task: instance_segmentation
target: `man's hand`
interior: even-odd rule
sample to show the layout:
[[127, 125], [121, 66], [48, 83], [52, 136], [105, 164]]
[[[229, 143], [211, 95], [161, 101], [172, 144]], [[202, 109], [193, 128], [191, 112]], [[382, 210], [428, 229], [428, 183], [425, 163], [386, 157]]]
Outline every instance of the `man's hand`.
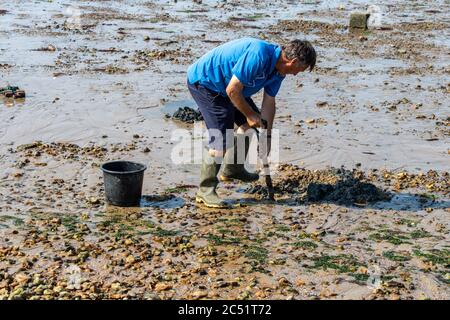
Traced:
[[244, 86], [239, 80], [236, 76], [233, 76], [228, 85], [226, 89], [227, 94], [230, 99], [235, 107], [246, 117], [248, 124], [252, 127], [261, 127], [261, 116], [256, 112], [252, 108], [248, 103], [244, 97], [242, 93]]
[[248, 123], [250, 127], [258, 128], [261, 127], [261, 117], [258, 113], [254, 112], [254, 113], [247, 117], [247, 123]]

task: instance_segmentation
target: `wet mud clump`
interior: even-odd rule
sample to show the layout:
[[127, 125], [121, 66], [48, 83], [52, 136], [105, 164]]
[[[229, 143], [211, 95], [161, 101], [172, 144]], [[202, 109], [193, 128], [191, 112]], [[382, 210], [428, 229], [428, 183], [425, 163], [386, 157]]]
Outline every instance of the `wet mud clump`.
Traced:
[[[390, 200], [392, 196], [389, 192], [383, 190], [366, 180], [364, 173], [355, 169], [351, 170], [343, 168], [333, 168], [322, 170], [316, 170], [312, 171], [292, 165], [282, 165], [280, 168], [281, 177], [274, 181], [274, 187], [276, 194], [281, 196], [294, 195], [294, 199], [300, 202], [331, 202], [343, 205], [358, 205]], [[257, 185], [246, 191], [249, 193], [265, 196], [267, 192], [265, 186]]]
[[182, 107], [177, 110], [171, 117], [173, 119], [188, 123], [193, 123], [196, 121], [203, 121], [203, 117], [200, 112], [189, 107]]
[[321, 201], [332, 202], [339, 204], [362, 204], [371, 203], [379, 201], [389, 200], [392, 196], [370, 183], [362, 182], [352, 177], [340, 181], [335, 185], [316, 183], [311, 183], [307, 189], [307, 199], [311, 202], [317, 202]]

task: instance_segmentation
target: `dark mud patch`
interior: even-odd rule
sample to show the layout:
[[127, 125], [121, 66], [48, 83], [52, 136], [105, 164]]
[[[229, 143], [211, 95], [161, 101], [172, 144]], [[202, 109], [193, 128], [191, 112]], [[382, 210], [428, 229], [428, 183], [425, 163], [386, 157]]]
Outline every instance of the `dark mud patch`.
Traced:
[[[349, 170], [342, 168], [332, 168], [324, 170], [317, 170], [313, 171], [289, 165], [285, 165], [280, 168], [282, 174], [281, 179], [274, 181], [274, 189], [276, 194], [282, 196], [293, 196], [298, 202], [331, 202], [343, 205], [364, 205], [380, 201], [387, 201], [393, 196], [389, 192], [379, 188], [370, 182], [366, 181], [363, 173], [356, 170]], [[263, 196], [267, 196], [266, 186], [256, 185], [249, 188], [246, 192]]]
[[[383, 209], [417, 211], [425, 209], [428, 211], [440, 208], [449, 208], [448, 196], [450, 189], [450, 176], [448, 172], [438, 172], [434, 170], [419, 173], [401, 172], [374, 169], [364, 172], [357, 169], [333, 168], [312, 171], [292, 165], [280, 165], [278, 175], [274, 180], [274, 191], [279, 201], [286, 198], [297, 203], [313, 203], [322, 202], [350, 206], [357, 206], [362, 207], [370, 205], [374, 208]], [[265, 185], [257, 183], [244, 191], [261, 197], [267, 197], [267, 189]]]
[[313, 183], [308, 186], [307, 193], [307, 199], [311, 202], [320, 202], [318, 201], [334, 202], [340, 204], [366, 204], [390, 199], [390, 195], [372, 184], [359, 181], [353, 178], [339, 181], [336, 185]]

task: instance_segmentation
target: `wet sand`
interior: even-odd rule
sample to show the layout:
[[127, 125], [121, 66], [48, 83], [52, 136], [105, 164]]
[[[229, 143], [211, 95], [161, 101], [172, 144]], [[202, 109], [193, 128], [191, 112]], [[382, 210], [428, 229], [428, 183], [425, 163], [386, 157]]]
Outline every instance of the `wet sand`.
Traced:
[[[140, 298], [153, 299], [191, 298], [278, 299], [449, 299], [449, 203], [449, 129], [450, 101], [448, 4], [440, 0], [427, 4], [396, 1], [384, 6], [383, 30], [351, 32], [346, 28], [350, 10], [367, 8], [365, 0], [343, 5], [332, 0], [312, 4], [283, 1], [270, 3], [249, 1], [227, 2], [203, 1], [202, 5], [187, 1], [172, 2], [84, 1], [72, 8], [69, 1], [25, 4], [19, 0], [0, 5], [0, 86], [18, 85], [28, 93], [25, 99], [0, 99], [0, 153], [0, 299]], [[174, 144], [170, 136], [175, 129], [193, 126], [164, 117], [168, 109], [189, 104], [190, 98], [185, 83], [187, 65], [218, 44], [242, 36], [254, 36], [278, 43], [295, 38], [307, 38], [317, 47], [319, 57], [316, 71], [285, 80], [279, 94], [275, 126], [280, 129], [280, 165], [273, 168], [277, 202], [269, 204], [259, 183], [253, 185], [233, 183], [220, 184], [219, 194], [235, 200], [240, 206], [231, 210], [212, 210], [196, 207], [194, 196], [199, 177], [199, 165], [176, 165], [168, 159]], [[146, 163], [143, 206], [129, 210], [105, 205], [101, 163], [118, 159], [129, 159]], [[331, 190], [340, 180], [332, 168], [346, 167], [356, 180]], [[337, 192], [335, 198], [321, 195], [322, 190]], [[369, 196], [378, 189], [386, 199]], [[358, 183], [374, 186], [357, 189]], [[363, 197], [352, 197], [358, 189]]]

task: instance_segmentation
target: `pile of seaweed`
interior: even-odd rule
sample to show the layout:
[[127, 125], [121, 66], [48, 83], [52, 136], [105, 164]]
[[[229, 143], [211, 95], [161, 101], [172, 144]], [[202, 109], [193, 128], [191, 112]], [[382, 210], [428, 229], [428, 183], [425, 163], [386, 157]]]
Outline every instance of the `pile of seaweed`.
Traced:
[[196, 121], [202, 121], [203, 117], [200, 112], [196, 110], [189, 107], [184, 107], [180, 108], [173, 114], [171, 118], [174, 119], [184, 122], [189, 123], [193, 123]]
[[[356, 169], [350, 170], [343, 168], [332, 168], [321, 170], [309, 170], [293, 165], [281, 165], [279, 169], [280, 177], [274, 180], [274, 190], [277, 196], [283, 196], [288, 195], [292, 198], [300, 202], [329, 202], [344, 205], [364, 205], [380, 201], [387, 201], [392, 198], [392, 194], [375, 186], [366, 179], [364, 172]], [[266, 186], [257, 183], [246, 190], [247, 193], [254, 194], [264, 197], [267, 196]]]

